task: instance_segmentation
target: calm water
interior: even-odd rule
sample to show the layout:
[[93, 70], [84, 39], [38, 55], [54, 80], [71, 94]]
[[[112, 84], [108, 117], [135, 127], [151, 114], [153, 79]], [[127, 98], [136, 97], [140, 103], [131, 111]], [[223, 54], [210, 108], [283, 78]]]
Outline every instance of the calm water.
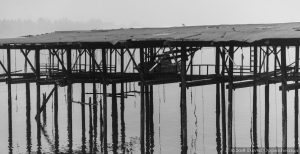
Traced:
[[[216, 130], [215, 85], [202, 87], [189, 88], [187, 92], [188, 128], [188, 153], [217, 153]], [[180, 89], [178, 84], [167, 84], [153, 87], [154, 91], [154, 132], [153, 136], [154, 140], [153, 153], [181, 153], [180, 132]], [[13, 153], [25, 153], [29, 150], [33, 152], [37, 152], [37, 124], [34, 118], [36, 113], [36, 98], [35, 84], [31, 84], [31, 107], [30, 128], [26, 123], [25, 84], [19, 85], [12, 85], [12, 96], [13, 100], [12, 107], [13, 120], [12, 139], [12, 147]], [[251, 138], [252, 88], [245, 88], [236, 90], [233, 97], [234, 101], [233, 109], [234, 113], [233, 120], [233, 145], [237, 147], [251, 147]], [[137, 93], [125, 99], [125, 131], [121, 134], [120, 111], [120, 98], [118, 98], [118, 133], [118, 152], [122, 152], [121, 145], [122, 137], [125, 137], [125, 149], [126, 153], [140, 153], [140, 95]], [[277, 86], [272, 85], [270, 92], [270, 147], [281, 146], [281, 94]], [[73, 102], [73, 130], [72, 151], [80, 153], [83, 143], [86, 145], [86, 151], [89, 153], [90, 143], [96, 143], [90, 138], [89, 127], [89, 109], [86, 105], [85, 140], [82, 139], [81, 105]], [[67, 128], [67, 113], [66, 88], [59, 87], [59, 108], [58, 115], [59, 119], [58, 123], [59, 133], [59, 151], [67, 153], [69, 149], [68, 133]], [[0, 147], [1, 153], [9, 153], [8, 122], [7, 87], [5, 84], [0, 84], [0, 95], [2, 102], [0, 105], [0, 119], [2, 123], [0, 127]], [[41, 151], [52, 153], [55, 149], [55, 140], [53, 104], [53, 98], [51, 98], [47, 105], [47, 120], [42, 130], [41, 137]], [[264, 88], [262, 85], [258, 90], [258, 117], [257, 121], [258, 125], [258, 146], [263, 148], [264, 142]], [[291, 90], [288, 95], [288, 146], [293, 146], [294, 142], [293, 131], [294, 126], [293, 109], [293, 93]], [[109, 96], [108, 103], [108, 147], [109, 153], [112, 153], [111, 99]], [[73, 101], [80, 101], [80, 94], [81, 90], [79, 84], [73, 84]], [[96, 145], [97, 143], [97, 149], [101, 149], [99, 120], [99, 107], [98, 109], [98, 119]], [[41, 92], [50, 92], [53, 86], [42, 86]], [[86, 93], [92, 92], [92, 88], [91, 84], [86, 84]], [[86, 102], [88, 102], [88, 98], [92, 95], [86, 95]], [[139, 90], [137, 83], [134, 90]], [[111, 92], [110, 85], [107, 92]], [[98, 95], [98, 101], [102, 98]], [[96, 89], [100, 89], [99, 84]]]

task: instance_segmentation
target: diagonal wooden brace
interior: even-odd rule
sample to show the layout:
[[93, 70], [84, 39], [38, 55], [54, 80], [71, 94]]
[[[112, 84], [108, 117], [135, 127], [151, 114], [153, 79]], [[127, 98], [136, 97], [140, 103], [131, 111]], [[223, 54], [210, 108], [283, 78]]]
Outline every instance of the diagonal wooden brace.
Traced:
[[35, 117], [36, 120], [37, 118], [43, 111], [46, 106], [47, 103], [54, 92], [56, 88], [54, 87], [51, 91], [50, 93], [45, 100], [43, 100], [42, 106], [41, 106], [39, 111]]

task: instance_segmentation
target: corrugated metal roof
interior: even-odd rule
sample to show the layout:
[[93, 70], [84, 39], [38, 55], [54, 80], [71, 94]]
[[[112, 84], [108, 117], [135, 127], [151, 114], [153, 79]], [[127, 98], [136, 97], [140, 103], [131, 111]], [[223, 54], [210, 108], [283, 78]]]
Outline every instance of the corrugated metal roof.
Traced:
[[279, 24], [259, 24], [237, 25], [224, 25], [202, 26], [187, 26], [181, 27], [159, 28], [139, 28], [125, 29], [103, 30], [79, 31], [61, 31], [50, 33], [26, 37], [7, 39], [0, 39], [0, 44], [32, 44], [37, 43], [41, 44], [54, 43], [66, 43], [89, 42], [98, 42], [115, 44], [119, 42], [124, 42], [129, 40], [134, 41], [156, 41], [160, 40], [165, 41], [194, 41], [225, 42], [234, 41], [250, 43], [261, 40], [268, 39], [300, 39], [300, 23], [281, 23]]

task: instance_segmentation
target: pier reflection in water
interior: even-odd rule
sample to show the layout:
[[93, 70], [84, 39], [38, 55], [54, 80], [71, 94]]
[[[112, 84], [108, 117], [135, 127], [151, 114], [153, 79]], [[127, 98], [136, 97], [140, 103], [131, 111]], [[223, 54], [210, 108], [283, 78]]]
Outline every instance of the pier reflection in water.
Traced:
[[[109, 153], [181, 153], [180, 122], [179, 90], [174, 90], [179, 84], [172, 84], [156, 86], [146, 86], [142, 89], [137, 85], [131, 89], [132, 93], [127, 93], [129, 85], [123, 85], [119, 84], [107, 86], [107, 111], [102, 110], [104, 109], [103, 85], [97, 84], [73, 84], [71, 90], [65, 87], [42, 86], [41, 91], [46, 92], [46, 97], [54, 87], [54, 92], [49, 101], [46, 108], [46, 118], [41, 114], [40, 122], [35, 118], [36, 112], [36, 84], [16, 85], [12, 85], [12, 90], [11, 97], [12, 101], [10, 110], [7, 110], [7, 104], [1, 104], [1, 120], [4, 124], [8, 119], [8, 125], [1, 125], [1, 136], [8, 136], [1, 138], [1, 150], [10, 153], [42, 152], [61, 153], [92, 153], [96, 152]], [[204, 88], [190, 88], [187, 92], [188, 128], [188, 141], [189, 145], [187, 153], [222, 153], [223, 142], [222, 115], [222, 110], [216, 112], [216, 95], [220, 95], [220, 102], [222, 102], [222, 93], [215, 93], [216, 86], [208, 86]], [[245, 99], [251, 97], [251, 93], [249, 89], [245, 89], [235, 93], [233, 97], [235, 104], [233, 108], [233, 145], [237, 147], [251, 147], [251, 110], [251, 100]], [[280, 134], [281, 125], [278, 114], [280, 115], [280, 98], [277, 94], [278, 85], [276, 86], [270, 86], [272, 93], [270, 93], [270, 102], [275, 102], [269, 106], [274, 112], [270, 112], [270, 128], [275, 128], [270, 130], [270, 137], [268, 141], [270, 147], [281, 146], [281, 141]], [[258, 145], [262, 145], [266, 142], [262, 139], [264, 135], [264, 104], [258, 105]], [[259, 87], [258, 102], [262, 102], [263, 98], [263, 87]], [[104, 112], [107, 112], [107, 133], [104, 134], [105, 130], [104, 126], [105, 120]], [[72, 98], [72, 110], [68, 111], [68, 99]], [[1, 97], [5, 100], [7, 96], [7, 92], [1, 90]], [[144, 104], [144, 114], [141, 114], [141, 108], [140, 104]], [[293, 119], [292, 113], [289, 113], [289, 119]], [[293, 139], [292, 132], [287, 138]], [[68, 92], [71, 92], [73, 97], [68, 97]], [[46, 98], [41, 97], [41, 103]], [[140, 125], [141, 120], [145, 125]], [[222, 109], [222, 103], [218, 108]], [[0, 85], [5, 87], [8, 85]], [[96, 99], [92, 98], [96, 95]], [[144, 131], [140, 131], [141, 127]], [[140, 115], [143, 115], [142, 120]]]

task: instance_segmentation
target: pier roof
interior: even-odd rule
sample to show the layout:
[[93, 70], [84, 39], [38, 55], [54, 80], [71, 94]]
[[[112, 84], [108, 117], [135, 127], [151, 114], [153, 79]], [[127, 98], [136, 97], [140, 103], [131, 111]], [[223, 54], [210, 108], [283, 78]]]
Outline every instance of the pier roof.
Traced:
[[16, 38], [0, 39], [0, 46], [11, 44], [15, 45], [19, 44], [54, 44], [52, 43], [61, 44], [84, 43], [105, 43], [113, 45], [124, 42], [156, 42], [154, 41], [167, 42], [177, 41], [184, 42], [199, 42], [197, 43], [206, 42], [216, 43], [223, 42], [233, 42], [246, 43], [250, 44], [255, 42], [264, 41], [265, 43], [271, 40], [278, 40], [283, 41], [292, 40], [300, 42], [300, 22], [294, 23], [262, 24], [229, 25], [218, 25], [196, 26], [169, 27], [167, 28], [136, 28], [122, 29], [100, 30], [69, 31], [58, 31], [51, 33]]

